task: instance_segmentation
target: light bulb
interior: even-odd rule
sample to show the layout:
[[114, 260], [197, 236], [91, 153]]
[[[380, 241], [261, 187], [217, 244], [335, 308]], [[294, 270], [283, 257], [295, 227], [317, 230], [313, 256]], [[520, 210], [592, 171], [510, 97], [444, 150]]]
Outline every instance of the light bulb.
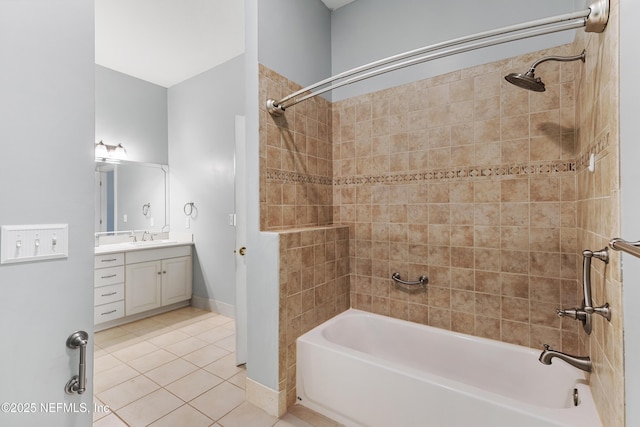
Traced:
[[109, 157], [107, 148], [105, 144], [101, 141], [95, 146], [95, 157], [100, 158], [105, 158]]
[[120, 159], [126, 159], [127, 155], [127, 153], [125, 149], [122, 145], [123, 144], [118, 144], [118, 145], [115, 149], [114, 153], [114, 157]]

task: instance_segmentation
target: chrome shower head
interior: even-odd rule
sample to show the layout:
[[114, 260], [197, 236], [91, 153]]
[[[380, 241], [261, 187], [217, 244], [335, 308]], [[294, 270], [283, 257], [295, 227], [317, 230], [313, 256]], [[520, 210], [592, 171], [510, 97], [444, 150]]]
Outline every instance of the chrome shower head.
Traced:
[[535, 77], [534, 73], [536, 68], [540, 63], [551, 60], [565, 62], [579, 60], [585, 63], [585, 52], [584, 49], [580, 55], [565, 57], [552, 56], [543, 58], [535, 62], [525, 74], [513, 73], [508, 74], [505, 78], [508, 82], [521, 88], [537, 92], [543, 92], [546, 90], [544, 84], [539, 77]]
[[511, 73], [504, 77], [510, 83], [521, 88], [537, 92], [543, 92], [546, 90], [544, 84], [539, 77], [535, 78], [533, 68], [524, 74], [518, 73]]

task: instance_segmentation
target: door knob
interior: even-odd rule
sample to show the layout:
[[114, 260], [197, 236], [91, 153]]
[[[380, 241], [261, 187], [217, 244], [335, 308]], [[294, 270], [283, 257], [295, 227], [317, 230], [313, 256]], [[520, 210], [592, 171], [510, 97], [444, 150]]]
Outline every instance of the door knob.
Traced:
[[238, 251], [241, 256], [244, 256], [246, 253], [246, 247], [242, 246], [244, 247], [241, 247]]

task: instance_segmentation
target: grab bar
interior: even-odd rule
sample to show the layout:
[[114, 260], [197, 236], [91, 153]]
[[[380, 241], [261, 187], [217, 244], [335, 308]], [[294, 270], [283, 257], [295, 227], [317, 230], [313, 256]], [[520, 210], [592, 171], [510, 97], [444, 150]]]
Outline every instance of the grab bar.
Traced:
[[425, 286], [426, 286], [428, 282], [428, 278], [427, 277], [423, 275], [419, 277], [418, 281], [406, 281], [402, 280], [400, 275], [398, 272], [394, 272], [391, 277], [394, 281], [403, 285], [410, 286], [416, 286], [420, 285], [424, 287]]
[[609, 243], [609, 247], [614, 250], [626, 252], [636, 257], [640, 258], [640, 241], [632, 242], [628, 242], [621, 238], [612, 238]]
[[590, 312], [593, 308], [591, 289], [591, 262], [593, 258], [599, 259], [608, 265], [609, 261], [608, 249], [606, 247], [599, 251], [583, 250], [583, 289], [584, 307], [585, 311]]
[[86, 349], [88, 342], [88, 334], [84, 331], [77, 331], [70, 335], [67, 340], [66, 344], [68, 348], [73, 349], [80, 348], [79, 366], [78, 375], [74, 375], [67, 383], [65, 387], [65, 392], [71, 395], [76, 393], [81, 394], [86, 391]]

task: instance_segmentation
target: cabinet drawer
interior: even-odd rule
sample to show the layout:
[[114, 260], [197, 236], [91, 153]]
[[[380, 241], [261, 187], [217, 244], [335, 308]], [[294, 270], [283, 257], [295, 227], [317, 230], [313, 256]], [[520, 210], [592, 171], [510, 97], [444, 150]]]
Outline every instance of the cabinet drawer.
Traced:
[[124, 298], [124, 283], [117, 284], [99, 287], [94, 289], [94, 305], [101, 305], [125, 299]]
[[183, 245], [169, 247], [126, 252], [126, 261], [127, 265], [135, 263], [139, 263], [172, 258], [191, 255], [191, 244], [187, 245]]
[[95, 287], [104, 286], [124, 282], [124, 266], [114, 266], [116, 267], [103, 268], [94, 270], [94, 283]]
[[94, 268], [101, 268], [115, 266], [124, 265], [124, 253], [114, 253], [110, 254], [96, 255], [94, 258]]
[[112, 303], [101, 305], [94, 308], [94, 323], [97, 324], [105, 322], [119, 318], [124, 316], [124, 301], [117, 301]]

